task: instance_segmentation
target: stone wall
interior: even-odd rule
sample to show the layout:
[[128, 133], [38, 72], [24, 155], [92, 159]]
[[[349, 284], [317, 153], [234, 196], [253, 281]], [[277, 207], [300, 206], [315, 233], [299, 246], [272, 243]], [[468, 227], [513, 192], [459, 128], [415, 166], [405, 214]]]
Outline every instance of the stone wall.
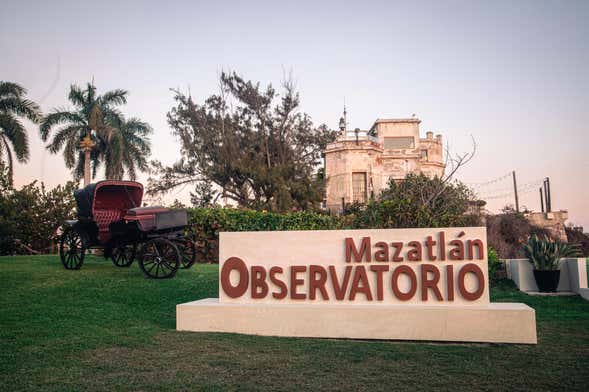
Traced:
[[523, 214], [531, 224], [548, 230], [553, 238], [559, 239], [560, 241], [567, 242], [567, 238], [565, 228], [565, 222], [568, 218], [568, 211], [564, 210], [549, 212], [545, 213], [541, 212], [528, 212]]

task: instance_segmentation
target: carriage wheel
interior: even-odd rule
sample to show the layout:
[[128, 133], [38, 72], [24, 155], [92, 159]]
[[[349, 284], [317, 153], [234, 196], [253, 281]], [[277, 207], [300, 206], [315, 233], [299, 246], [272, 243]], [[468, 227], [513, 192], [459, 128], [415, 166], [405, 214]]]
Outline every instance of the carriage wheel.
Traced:
[[112, 250], [111, 259], [116, 267], [129, 267], [133, 262], [135, 257], [137, 244], [127, 245], [128, 246], [122, 245], [117, 247]]
[[176, 273], [180, 266], [180, 254], [176, 246], [170, 241], [164, 238], [154, 238], [143, 245], [139, 259], [139, 266], [146, 276], [151, 278], [158, 279], [172, 278]]
[[67, 228], [61, 236], [60, 245], [60, 255], [61, 261], [64, 267], [69, 270], [76, 270], [81, 268], [84, 260], [87, 243], [85, 236], [80, 233], [76, 230], [72, 228]]
[[194, 264], [196, 260], [196, 245], [194, 241], [189, 237], [184, 237], [174, 240], [174, 242], [178, 249], [180, 253], [181, 257], [181, 268], [186, 269], [190, 268]]

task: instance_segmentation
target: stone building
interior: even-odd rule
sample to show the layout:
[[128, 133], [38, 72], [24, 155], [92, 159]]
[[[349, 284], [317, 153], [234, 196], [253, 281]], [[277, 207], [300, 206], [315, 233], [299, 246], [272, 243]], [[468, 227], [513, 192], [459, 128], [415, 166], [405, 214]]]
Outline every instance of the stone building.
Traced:
[[568, 218], [568, 211], [564, 210], [558, 210], [560, 211], [540, 212], [524, 212], [524, 215], [529, 222], [533, 225], [546, 229], [552, 238], [563, 242], [567, 242], [567, 236], [565, 228], [565, 222]]
[[327, 145], [325, 152], [326, 193], [326, 207], [333, 212], [341, 211], [343, 205], [355, 202], [365, 203], [371, 196], [377, 196], [390, 179], [401, 180], [409, 173], [423, 173], [429, 176], [441, 176], [444, 171], [442, 136], [427, 132], [425, 138], [420, 138], [419, 119], [414, 117], [406, 119], [377, 119], [368, 131], [357, 129], [353, 131], [347, 130], [344, 117], [340, 121], [340, 134], [335, 142]]

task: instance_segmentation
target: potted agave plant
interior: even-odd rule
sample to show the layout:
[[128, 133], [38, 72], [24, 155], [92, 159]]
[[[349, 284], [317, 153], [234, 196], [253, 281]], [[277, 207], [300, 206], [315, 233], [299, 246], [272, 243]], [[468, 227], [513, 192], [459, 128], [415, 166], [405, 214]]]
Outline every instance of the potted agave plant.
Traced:
[[540, 238], [536, 235], [532, 235], [524, 246], [524, 253], [533, 266], [533, 271], [536, 283], [540, 292], [555, 292], [558, 286], [560, 277], [559, 262], [560, 258], [573, 256], [576, 252], [572, 246], [568, 244], [551, 240], [546, 237]]

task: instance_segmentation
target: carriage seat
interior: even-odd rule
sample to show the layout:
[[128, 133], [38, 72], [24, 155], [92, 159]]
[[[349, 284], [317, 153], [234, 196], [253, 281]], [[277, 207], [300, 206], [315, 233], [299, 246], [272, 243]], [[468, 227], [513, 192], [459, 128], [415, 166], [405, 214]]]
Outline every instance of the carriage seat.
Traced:
[[109, 227], [110, 223], [115, 222], [122, 219], [124, 211], [117, 209], [95, 209], [93, 214], [94, 220], [97, 224], [99, 231], [99, 240], [103, 241], [107, 240], [110, 235], [109, 231]]

